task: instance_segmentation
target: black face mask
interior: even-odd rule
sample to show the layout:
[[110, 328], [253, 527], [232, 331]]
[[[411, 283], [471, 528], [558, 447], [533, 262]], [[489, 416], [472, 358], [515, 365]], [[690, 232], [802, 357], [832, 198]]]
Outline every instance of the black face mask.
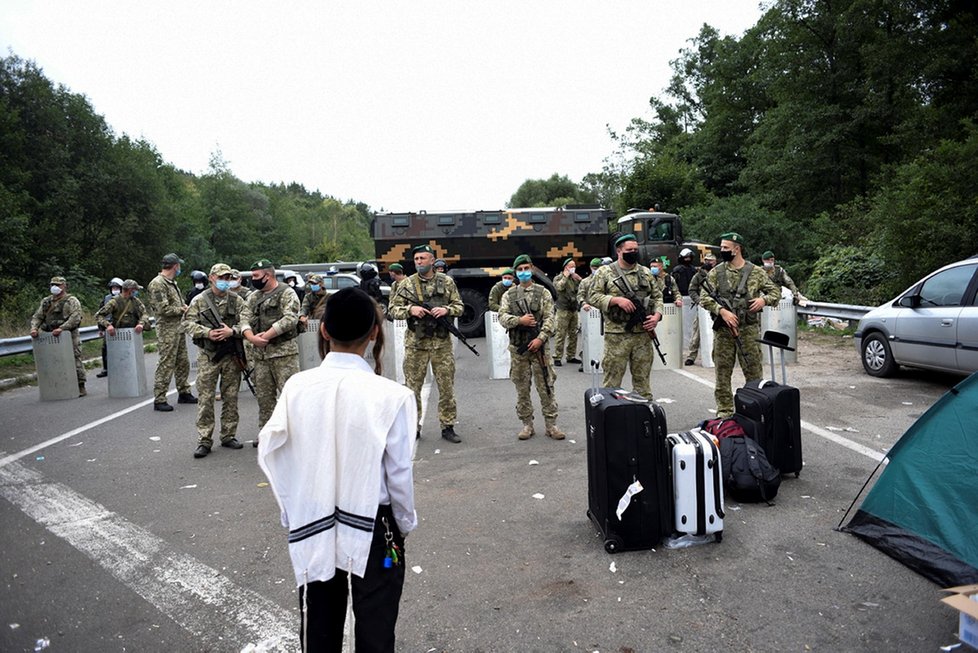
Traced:
[[266, 279], [252, 279], [252, 286], [257, 290], [261, 290], [265, 287], [266, 283]]
[[622, 252], [622, 260], [629, 265], [633, 265], [639, 261], [639, 255], [638, 251], [631, 251], [627, 252]]
[[725, 262], [731, 262], [734, 257], [734, 253], [731, 249], [726, 251], [720, 251], [720, 258]]

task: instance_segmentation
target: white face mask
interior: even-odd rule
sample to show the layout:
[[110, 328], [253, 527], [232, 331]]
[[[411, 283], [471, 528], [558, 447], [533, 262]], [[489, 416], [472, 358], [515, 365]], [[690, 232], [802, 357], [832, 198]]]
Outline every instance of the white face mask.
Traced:
[[571, 267], [567, 269], [569, 275], [572, 275], [576, 273], [576, 267]]
[[233, 289], [237, 288], [240, 286], [240, 282], [236, 280], [232, 280], [229, 286]]
[[774, 263], [772, 262], [763, 262], [763, 267], [767, 269], [771, 269], [774, 267]]
[[112, 296], [118, 296], [121, 292], [121, 290], [117, 288], [112, 288], [111, 291], [110, 290]]
[[196, 289], [201, 290], [204, 288], [204, 284], [202, 283], [195, 283], [194, 285]]
[[57, 285], [51, 285], [49, 289], [51, 294], [55, 296], [59, 295], [63, 292], [61, 287]]

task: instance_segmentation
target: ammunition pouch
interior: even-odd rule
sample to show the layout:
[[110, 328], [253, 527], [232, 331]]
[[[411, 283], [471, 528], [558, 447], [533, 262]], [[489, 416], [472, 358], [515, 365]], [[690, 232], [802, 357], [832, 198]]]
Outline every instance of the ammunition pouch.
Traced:
[[408, 328], [419, 338], [430, 338], [434, 337], [441, 338], [446, 338], [450, 335], [448, 329], [431, 315], [427, 315], [422, 318], [410, 317], [407, 321]]

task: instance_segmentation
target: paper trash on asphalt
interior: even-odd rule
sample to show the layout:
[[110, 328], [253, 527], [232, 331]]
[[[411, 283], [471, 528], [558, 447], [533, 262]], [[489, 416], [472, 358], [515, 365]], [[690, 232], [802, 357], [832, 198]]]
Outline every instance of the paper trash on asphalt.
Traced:
[[533, 495], [532, 494], [532, 498], [538, 499], [542, 499], [545, 498], [545, 495], [541, 493], [537, 493]]
[[537, 460], [533, 460], [531, 459], [528, 464], [529, 466], [539, 465], [539, 463]]

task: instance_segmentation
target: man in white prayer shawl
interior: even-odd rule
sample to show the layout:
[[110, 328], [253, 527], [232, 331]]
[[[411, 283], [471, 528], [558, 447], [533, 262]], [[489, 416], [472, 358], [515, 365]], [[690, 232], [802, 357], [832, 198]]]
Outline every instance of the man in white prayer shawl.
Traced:
[[319, 335], [326, 341], [328, 353], [319, 367], [294, 374], [285, 384], [272, 415], [259, 434], [258, 463], [267, 476], [281, 511], [282, 524], [289, 529], [288, 542], [300, 596], [300, 634], [305, 652], [341, 650], [347, 609], [348, 587], [352, 588], [352, 607], [355, 618], [355, 651], [395, 651], [395, 628], [405, 574], [404, 537], [417, 526], [413, 489], [412, 452], [418, 415], [413, 391], [379, 375], [381, 369], [371, 370], [363, 355], [370, 340], [375, 340], [374, 361], [382, 361], [383, 332], [376, 302], [358, 288], [346, 288], [328, 297]]

